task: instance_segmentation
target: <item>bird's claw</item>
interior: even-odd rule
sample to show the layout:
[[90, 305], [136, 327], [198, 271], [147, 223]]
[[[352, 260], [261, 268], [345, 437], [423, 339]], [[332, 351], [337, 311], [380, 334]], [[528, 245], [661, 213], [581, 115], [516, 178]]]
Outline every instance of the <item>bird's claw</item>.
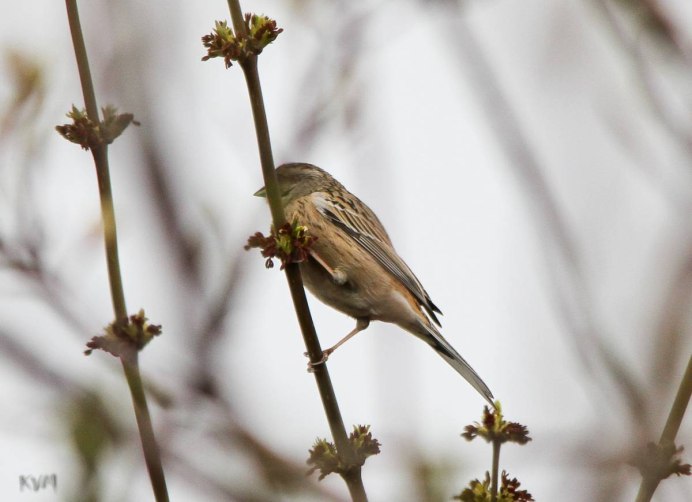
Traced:
[[[327, 349], [322, 352], [322, 358], [315, 362], [309, 361], [307, 366], [307, 370], [309, 373], [313, 373], [316, 366], [319, 366], [325, 364], [329, 357], [332, 351]], [[309, 357], [308, 353], [306, 352], [303, 354], [307, 357]]]

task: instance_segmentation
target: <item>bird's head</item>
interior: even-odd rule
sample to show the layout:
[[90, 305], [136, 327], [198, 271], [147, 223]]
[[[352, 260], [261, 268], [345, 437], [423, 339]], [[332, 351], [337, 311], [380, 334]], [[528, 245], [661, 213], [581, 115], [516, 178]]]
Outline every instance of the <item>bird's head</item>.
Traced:
[[[339, 183], [327, 172], [313, 165], [305, 163], [289, 163], [279, 166], [276, 170], [276, 174], [283, 205], [285, 205], [299, 198], [315, 192], [325, 191]], [[253, 195], [261, 197], [266, 197], [266, 191], [264, 186]]]

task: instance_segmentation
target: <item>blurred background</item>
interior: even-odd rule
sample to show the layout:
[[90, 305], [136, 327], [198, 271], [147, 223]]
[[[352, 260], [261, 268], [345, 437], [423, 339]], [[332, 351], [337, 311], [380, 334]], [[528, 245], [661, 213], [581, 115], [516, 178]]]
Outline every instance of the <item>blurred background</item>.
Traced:
[[[398, 249], [442, 310], [443, 332], [492, 388], [508, 419], [528, 425], [533, 442], [504, 448], [500, 464], [540, 501], [632, 501], [642, 478], [630, 463], [646, 442], [658, 440], [692, 348], [692, 3], [685, 0], [482, 1], [266, 1], [242, 2], [243, 9], [272, 16], [284, 31], [259, 59], [276, 163], [307, 160], [329, 171], [378, 213]], [[109, 149], [128, 311], [143, 309], [164, 331], [140, 356], [172, 500], [347, 500], [348, 494], [340, 477], [306, 477], [308, 449], [329, 432], [282, 273], [265, 269], [259, 253], [242, 251], [248, 235], [270, 228], [265, 201], [251, 196], [263, 184], [245, 82], [238, 66], [226, 71], [220, 59], [203, 63], [200, 38], [229, 15], [226, 2], [134, 1], [80, 1], [82, 22], [100, 106], [111, 104], [134, 115], [142, 126], [129, 128]], [[112, 320], [100, 221], [98, 194], [92, 158], [54, 132], [72, 105], [84, 106], [63, 2], [45, 0], [6, 3], [0, 10], [0, 487], [2, 500], [148, 500], [152, 499], [127, 387], [118, 361], [104, 352], [83, 356], [84, 343]], [[328, 365], [346, 424], [370, 424], [383, 452], [367, 461], [362, 475], [372, 501], [447, 501], [490, 467], [491, 447], [459, 437], [465, 425], [480, 419], [483, 400], [427, 346], [394, 326], [376, 323], [334, 354]], [[323, 347], [334, 343], [353, 327], [354, 321], [310, 298]], [[653, 500], [692, 501], [689, 477], [663, 481]], [[56, 481], [33, 493], [20, 485], [21, 476]], [[692, 448], [692, 422], [686, 417], [676, 442]]]

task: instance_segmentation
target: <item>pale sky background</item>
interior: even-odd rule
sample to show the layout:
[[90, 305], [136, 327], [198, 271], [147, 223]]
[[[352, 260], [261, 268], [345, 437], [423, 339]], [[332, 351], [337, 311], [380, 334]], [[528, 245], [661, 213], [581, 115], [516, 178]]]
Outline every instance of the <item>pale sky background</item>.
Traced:
[[[540, 501], [592, 501], [617, 484], [612, 500], [633, 501], [641, 477], [624, 463], [628, 448], [659, 437], [692, 348], [691, 285], [692, 219], [692, 3], [682, 0], [660, 2], [679, 36], [679, 52], [657, 41], [616, 3], [606, 3], [615, 21], [594, 1], [503, 0], [469, 3], [458, 13], [445, 2], [242, 1], [243, 9], [273, 16], [285, 31], [259, 58], [276, 163], [305, 160], [325, 168], [376, 211], [399, 251], [443, 312], [443, 333], [491, 387], [509, 419], [528, 425], [533, 442], [503, 447], [501, 465]], [[330, 434], [312, 376], [305, 371], [304, 348], [283, 274], [265, 270], [260, 254], [241, 252], [248, 235], [269, 229], [269, 211], [253, 193], [263, 184], [245, 84], [239, 67], [226, 71], [220, 59], [204, 63], [200, 37], [229, 15], [226, 2], [79, 2], [100, 107], [110, 103], [142, 120], [109, 148], [126, 297], [131, 313], [142, 307], [165, 331], [140, 356], [144, 376], [174, 400], [168, 410], [151, 403], [157, 434], [167, 450], [222, 478], [252, 487], [257, 473], [238, 450], [220, 448], [213, 405], [190, 398], [189, 377], [200, 363], [212, 369], [236, 418], [278, 452], [302, 465], [315, 438]], [[19, 130], [0, 138], [0, 235], [5, 242], [21, 243], [27, 228], [41, 227], [46, 264], [63, 302], [78, 315], [81, 332], [50, 308], [44, 290], [15, 270], [0, 269], [0, 324], [4, 330], [55, 373], [98, 390], [129, 435], [135, 426], [129, 396], [117, 361], [103, 352], [83, 357], [83, 346], [112, 316], [99, 223], [97, 188], [91, 156], [53, 132], [71, 105], [83, 103], [63, 2], [37, 0], [0, 6], [0, 48], [34, 59], [45, 70], [45, 98], [37, 114], [19, 117]], [[409, 464], [421, 458], [444, 467], [445, 501], [490, 467], [490, 446], [460, 438], [463, 426], [479, 419], [484, 400], [423, 343], [394, 326], [374, 323], [330, 358], [328, 366], [346, 425], [370, 424], [383, 452], [367, 461], [362, 474], [371, 501], [417, 501]], [[0, 375], [0, 500], [68, 500], [79, 481], [79, 466], [63, 430], [69, 389], [43, 384], [5, 352]], [[196, 292], [185, 285], [152, 200], [142, 147], [152, 137], [189, 237], [199, 242], [202, 283]], [[105, 500], [149, 500], [152, 496], [135, 435], [122, 451], [111, 452], [101, 473]], [[208, 362], [196, 360], [195, 335], [204, 324], [204, 308], [222, 289], [232, 261], [239, 260], [239, 278], [229, 304], [231, 312]], [[352, 328], [355, 321], [309, 298], [322, 346], [332, 345]], [[225, 500], [218, 494], [164, 460], [172, 500]], [[599, 356], [598, 342], [627, 370], [644, 407], [641, 416], [632, 415], [618, 381]], [[58, 492], [19, 493], [19, 475], [58, 474]], [[654, 501], [692, 500], [690, 479], [664, 480]], [[13, 95], [7, 66], [0, 73], [0, 116], [4, 116]], [[677, 438], [690, 462], [692, 426], [688, 413]], [[339, 498], [348, 496], [341, 478], [332, 475], [320, 483]], [[556, 239], [554, 219], [545, 209], [546, 193], [567, 239]], [[547, 190], [542, 191], [524, 175], [535, 168]], [[31, 166], [31, 198], [18, 188]], [[661, 327], [675, 316], [674, 335]]]

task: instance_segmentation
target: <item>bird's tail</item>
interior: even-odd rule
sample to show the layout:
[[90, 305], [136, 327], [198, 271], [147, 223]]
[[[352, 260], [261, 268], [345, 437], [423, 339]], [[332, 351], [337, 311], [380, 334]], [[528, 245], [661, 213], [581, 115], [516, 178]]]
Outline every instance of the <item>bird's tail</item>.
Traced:
[[421, 337], [451, 366], [462, 376], [494, 407], [494, 398], [492, 393], [488, 387], [476, 372], [431, 323], [424, 324], [420, 322], [420, 327], [423, 328], [425, 335]]

